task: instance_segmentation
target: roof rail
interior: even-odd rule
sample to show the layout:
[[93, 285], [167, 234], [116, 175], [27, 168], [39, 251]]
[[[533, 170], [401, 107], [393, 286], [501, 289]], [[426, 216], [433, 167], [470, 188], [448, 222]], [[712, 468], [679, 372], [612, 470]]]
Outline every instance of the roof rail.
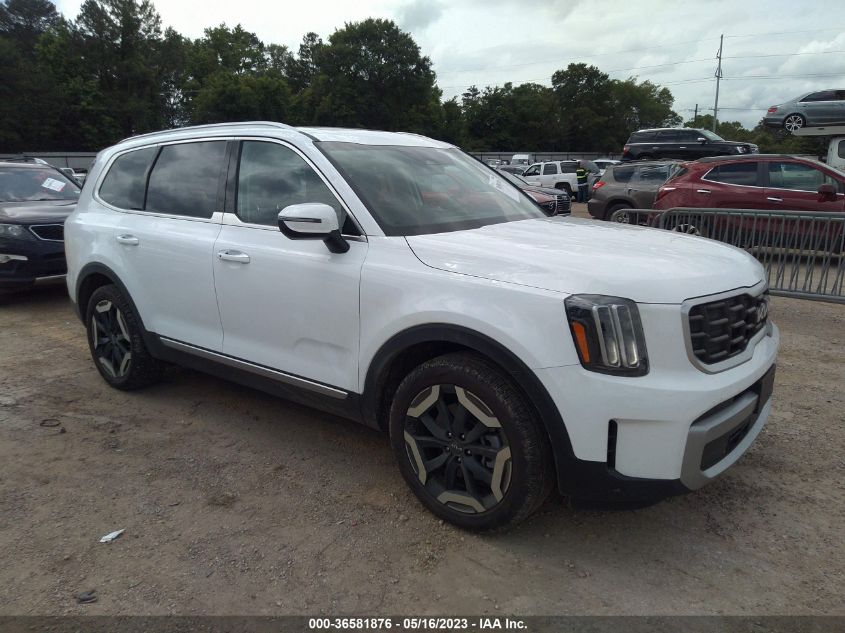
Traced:
[[279, 122], [267, 121], [245, 121], [241, 122], [218, 123], [167, 129], [159, 131], [141, 134], [132, 136], [125, 139], [121, 142], [162, 134], [208, 129], [237, 126], [247, 126], [251, 127], [262, 126], [284, 129], [295, 129], [290, 126]]

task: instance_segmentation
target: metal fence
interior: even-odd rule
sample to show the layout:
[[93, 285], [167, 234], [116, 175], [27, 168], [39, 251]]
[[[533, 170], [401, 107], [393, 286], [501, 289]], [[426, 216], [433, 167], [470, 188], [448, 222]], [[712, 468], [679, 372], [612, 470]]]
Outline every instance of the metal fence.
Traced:
[[664, 211], [636, 209], [621, 209], [611, 214], [610, 221], [634, 224], [697, 235], [720, 241], [745, 250], [757, 258], [765, 268], [771, 293], [775, 295], [845, 303], [845, 213], [772, 210], [676, 208]]

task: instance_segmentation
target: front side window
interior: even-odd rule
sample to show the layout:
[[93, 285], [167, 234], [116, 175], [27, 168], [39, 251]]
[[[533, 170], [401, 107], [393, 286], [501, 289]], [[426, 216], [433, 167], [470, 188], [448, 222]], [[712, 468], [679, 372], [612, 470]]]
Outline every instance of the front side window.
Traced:
[[225, 166], [226, 141], [204, 141], [163, 146], [150, 175], [145, 211], [199, 218], [210, 218], [218, 206], [218, 190], [221, 173]]
[[706, 180], [734, 185], [753, 186], [757, 186], [757, 174], [758, 168], [756, 162], [740, 162], [742, 163], [726, 164], [720, 165], [709, 172], [705, 177]]
[[278, 225], [278, 214], [287, 206], [305, 203], [326, 203], [338, 213], [339, 226], [344, 226], [345, 212], [337, 199], [318, 175], [303, 158], [290, 148], [276, 143], [257, 141], [245, 141], [242, 146], [238, 174], [237, 205], [236, 214], [245, 223], [274, 226]]
[[551, 175], [559, 173], [557, 167], [554, 163], [548, 163], [543, 166], [543, 175]]
[[814, 192], [818, 191], [819, 186], [826, 183], [833, 184], [838, 187], [838, 183], [821, 171], [811, 166], [800, 163], [784, 162], [773, 162], [768, 165], [770, 186], [774, 188]]
[[531, 176], [540, 175], [540, 165], [533, 165], [525, 170], [522, 175], [525, 176]]
[[125, 153], [117, 157], [111, 166], [99, 190], [99, 195], [102, 200], [116, 207], [133, 210], [143, 210], [147, 172], [158, 151], [158, 147], [150, 147]]
[[380, 146], [341, 142], [322, 142], [315, 144], [331, 161], [362, 200], [387, 236], [419, 235], [477, 228], [498, 223], [546, 217], [544, 213], [512, 184], [459, 150], [405, 146]]
[[70, 180], [60, 172], [49, 167], [39, 167], [3, 165], [0, 169], [0, 201], [7, 202], [39, 201], [67, 200], [72, 201], [78, 199], [80, 192], [79, 186]]
[[720, 136], [711, 131], [701, 129], [703, 130], [696, 130], [696, 133], [701, 136], [710, 141], [714, 141], [719, 142], [725, 140]]

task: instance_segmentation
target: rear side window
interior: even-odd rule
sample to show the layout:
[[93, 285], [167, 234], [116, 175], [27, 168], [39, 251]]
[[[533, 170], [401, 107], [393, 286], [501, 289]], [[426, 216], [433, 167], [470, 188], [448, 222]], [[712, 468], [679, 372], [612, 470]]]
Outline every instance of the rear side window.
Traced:
[[629, 137], [628, 143], [640, 143], [653, 141], [656, 135], [652, 132], [635, 132]]
[[810, 94], [801, 100], [803, 102], [830, 101], [833, 100], [837, 100], [836, 92], [831, 90], [826, 91], [822, 91]]
[[557, 174], [558, 172], [557, 166], [553, 163], [548, 163], [543, 166], [543, 170], [542, 174], [544, 175]]
[[638, 174], [637, 181], [644, 184], [646, 183], [661, 184], [666, 181], [669, 175], [670, 167], [669, 165], [653, 165], [649, 166], [643, 166], [638, 169]]
[[611, 176], [613, 180], [617, 182], [626, 183], [630, 181], [634, 173], [634, 167], [630, 166], [626, 166], [622, 167], [618, 166], [613, 166], [608, 168], [608, 172]]
[[838, 142], [838, 157], [841, 158], [845, 158], [845, 140]]
[[757, 185], [757, 162], [741, 162], [743, 163], [726, 164], [718, 166], [713, 169], [706, 175], [704, 179], [717, 182], [736, 185], [753, 186]]
[[560, 165], [561, 169], [561, 173], [576, 173], [577, 169], [577, 165], [573, 163], [561, 163]]
[[218, 189], [226, 148], [226, 141], [207, 141], [163, 146], [150, 176], [146, 205], [146, 211], [201, 218], [210, 218], [218, 206]]
[[102, 200], [118, 208], [137, 210], [143, 209], [147, 170], [158, 152], [158, 147], [150, 147], [121, 154], [112, 164], [99, 190], [99, 195]]

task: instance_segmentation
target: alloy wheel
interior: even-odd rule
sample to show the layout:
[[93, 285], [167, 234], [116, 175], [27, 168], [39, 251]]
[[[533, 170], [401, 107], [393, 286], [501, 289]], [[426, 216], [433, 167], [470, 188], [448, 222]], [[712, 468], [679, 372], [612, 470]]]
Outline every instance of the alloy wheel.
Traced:
[[453, 510], [470, 514], [484, 512], [491, 509], [501, 501], [508, 489], [511, 477], [511, 450], [502, 426], [488, 406], [468, 390], [455, 385], [441, 384], [426, 388], [412, 400], [405, 417], [404, 438], [407, 456], [419, 481], [434, 499]]
[[696, 235], [700, 236], [701, 234], [698, 228], [691, 224], [679, 224], [672, 228], [671, 231], [692, 235]]
[[785, 119], [784, 124], [785, 129], [790, 132], [794, 132], [804, 126], [804, 120], [802, 116], [798, 115], [790, 115]]
[[114, 378], [120, 378], [126, 375], [130, 368], [132, 358], [130, 337], [122, 313], [112, 301], [105, 299], [97, 303], [94, 309], [90, 325], [94, 355], [107, 373]]

